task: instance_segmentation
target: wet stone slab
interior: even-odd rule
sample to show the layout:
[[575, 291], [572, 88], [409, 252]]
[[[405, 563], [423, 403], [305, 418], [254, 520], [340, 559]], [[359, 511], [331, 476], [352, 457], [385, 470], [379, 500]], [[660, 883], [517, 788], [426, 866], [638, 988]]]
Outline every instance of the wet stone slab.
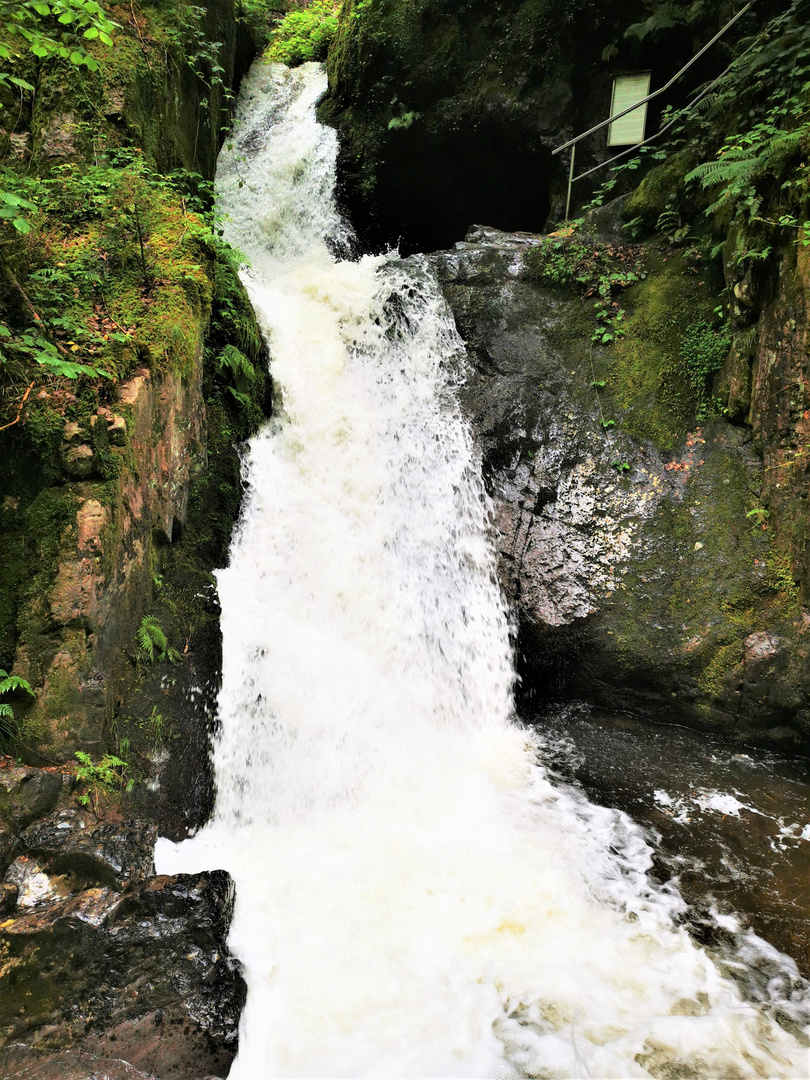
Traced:
[[232, 881], [224, 871], [172, 877], [154, 876], [153, 854], [157, 828], [149, 822], [100, 820], [65, 803], [63, 775], [34, 769], [5, 769], [1, 778], [8, 798], [0, 805], [5, 841], [0, 844], [0, 1076], [47, 1080], [125, 1080], [156, 1076], [164, 1080], [187, 1080], [226, 1076], [236, 1050], [238, 1023], [246, 992], [240, 972], [225, 946], [235, 898]]

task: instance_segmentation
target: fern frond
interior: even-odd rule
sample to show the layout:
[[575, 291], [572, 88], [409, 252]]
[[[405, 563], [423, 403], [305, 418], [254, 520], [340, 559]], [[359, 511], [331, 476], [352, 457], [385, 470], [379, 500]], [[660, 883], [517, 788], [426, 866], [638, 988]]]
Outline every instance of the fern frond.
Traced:
[[0, 695], [20, 690], [22, 690], [35, 697], [34, 692], [28, 681], [20, 676], [10, 675], [4, 670], [0, 668]]
[[256, 377], [255, 368], [248, 356], [234, 345], [228, 344], [223, 348], [219, 358], [219, 371], [230, 370], [236, 376], [237, 380], [243, 379], [251, 383], [255, 381]]
[[151, 663], [154, 659], [157, 651], [159, 660], [164, 658], [168, 647], [168, 641], [156, 617], [151, 615], [143, 617], [136, 633], [138, 643]]
[[688, 14], [678, 4], [664, 3], [643, 22], [632, 24], [625, 32], [625, 37], [634, 37], [641, 40], [651, 34], [683, 24], [688, 20]]
[[686, 175], [685, 180], [688, 183], [698, 179], [704, 189], [722, 184], [744, 181], [750, 178], [763, 161], [761, 156], [750, 156], [740, 159], [732, 150], [721, 158], [700, 164]]

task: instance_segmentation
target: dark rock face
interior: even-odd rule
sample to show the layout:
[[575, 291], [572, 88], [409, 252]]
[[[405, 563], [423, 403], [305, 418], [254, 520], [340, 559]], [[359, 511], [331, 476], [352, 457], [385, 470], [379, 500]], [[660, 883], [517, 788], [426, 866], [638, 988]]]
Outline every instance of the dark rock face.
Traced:
[[[47, 1078], [107, 1076], [112, 1080], [145, 1076], [190, 1080], [227, 1073], [236, 1050], [238, 1022], [245, 996], [244, 983], [224, 944], [232, 913], [234, 891], [225, 872], [173, 877], [153, 877], [154, 824], [95, 820], [89, 814], [65, 805], [19, 830], [4, 861], [0, 898], [6, 918], [0, 928], [0, 1031], [5, 1049], [0, 1051], [1, 1074]], [[28, 785], [40, 778], [44, 788], [55, 774], [5, 768], [2, 773], [25, 772]], [[15, 789], [13, 775], [5, 786]]]
[[[428, 251], [450, 244], [476, 220], [504, 229], [542, 229], [552, 203], [563, 206], [569, 158], [551, 157], [551, 149], [608, 116], [612, 70], [656, 65], [664, 72], [675, 58], [660, 55], [647, 42], [643, 62], [620, 31], [644, 10], [637, 1], [505, 0], [497, 5], [484, 0], [385, 0], [366, 6], [347, 0], [328, 62], [330, 89], [320, 112], [341, 131], [343, 195], [362, 238], [374, 247], [401, 242], [402, 249]], [[577, 156], [582, 168], [606, 157], [604, 130], [581, 145]], [[617, 52], [609, 65], [601, 59], [603, 48], [614, 41]]]
[[555, 698], [571, 692], [597, 703], [734, 734], [739, 738], [795, 746], [810, 739], [809, 691], [810, 617], [774, 571], [773, 536], [749, 518], [761, 494], [762, 466], [749, 430], [717, 419], [699, 424], [657, 386], [654, 399], [632, 394], [623, 381], [629, 364], [641, 389], [660, 366], [662, 351], [674, 346], [701, 309], [690, 290], [694, 275], [649, 253], [650, 276], [626, 292], [627, 336], [610, 350], [592, 346], [592, 302], [533, 283], [531, 251], [543, 238], [478, 228], [452, 250], [431, 257], [472, 362], [462, 398], [483, 445], [485, 472], [494, 498], [502, 583], [518, 619], [518, 663], [524, 695]]

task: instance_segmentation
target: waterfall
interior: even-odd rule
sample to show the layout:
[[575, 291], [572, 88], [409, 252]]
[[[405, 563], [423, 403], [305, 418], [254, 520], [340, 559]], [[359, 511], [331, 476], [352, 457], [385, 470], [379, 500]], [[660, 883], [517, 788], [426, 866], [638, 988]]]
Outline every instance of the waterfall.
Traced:
[[574, 789], [550, 782], [532, 736], [512, 716], [513, 675], [507, 615], [496, 582], [489, 509], [477, 452], [455, 397], [464, 369], [464, 349], [425, 262], [389, 255], [342, 262], [351, 238], [334, 205], [335, 135], [316, 122], [314, 109], [326, 81], [319, 66], [255, 66], [245, 83], [232, 146], [222, 151], [216, 179], [230, 240], [250, 261], [244, 277], [270, 345], [277, 414], [245, 451], [246, 501], [226, 569], [218, 572], [224, 655], [218, 731], [213, 748], [217, 793], [213, 821], [195, 837], [177, 846], [159, 840], [155, 862], [163, 874], [225, 867], [236, 881], [237, 900], [229, 944], [244, 967], [248, 996], [232, 1078], [256, 1080], [278, 1077], [807, 1077], [808, 1063], [801, 1002], [751, 1003], [678, 923], [684, 905], [676, 892], [652, 885], [650, 847], [626, 815], [594, 806]]

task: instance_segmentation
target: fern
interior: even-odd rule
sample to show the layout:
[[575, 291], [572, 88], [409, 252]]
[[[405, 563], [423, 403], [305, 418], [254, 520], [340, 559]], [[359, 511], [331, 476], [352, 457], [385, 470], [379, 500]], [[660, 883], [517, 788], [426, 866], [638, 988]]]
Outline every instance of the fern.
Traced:
[[739, 152], [729, 151], [726, 155], [716, 160], [702, 163], [686, 175], [685, 179], [687, 183], [698, 180], [704, 189], [724, 184], [738, 183], [748, 181], [763, 161], [760, 156], [750, 156], [740, 157]]
[[35, 697], [34, 691], [27, 680], [18, 676], [10, 675], [4, 670], [0, 668], [0, 696], [16, 691], [21, 690]]
[[145, 615], [141, 621], [136, 634], [137, 641], [143, 654], [150, 663], [154, 661], [156, 657], [160, 660], [167, 660], [171, 663], [177, 662], [181, 655], [169, 645], [168, 640], [157, 618], [152, 615]]
[[668, 2], [655, 4], [652, 13], [645, 21], [632, 24], [625, 32], [625, 37], [634, 37], [640, 40], [664, 30], [672, 29], [677, 26], [688, 25], [697, 21], [704, 9], [704, 0], [697, 0], [686, 8], [683, 4]]
[[132, 790], [135, 782], [132, 777], [126, 777], [130, 767], [127, 762], [113, 754], [105, 754], [98, 763], [94, 763], [90, 755], [83, 751], [76, 751], [75, 758], [77, 764], [75, 775], [77, 782], [85, 785], [86, 790], [77, 795], [77, 801], [82, 805], [91, 806], [95, 811], [99, 796], [105, 796], [116, 787], [122, 787], [128, 792]]
[[256, 372], [253, 364], [246, 354], [235, 346], [228, 344], [223, 348], [218, 361], [218, 370], [220, 374], [230, 371], [234, 376], [238, 386], [241, 380], [251, 384], [256, 380]]

